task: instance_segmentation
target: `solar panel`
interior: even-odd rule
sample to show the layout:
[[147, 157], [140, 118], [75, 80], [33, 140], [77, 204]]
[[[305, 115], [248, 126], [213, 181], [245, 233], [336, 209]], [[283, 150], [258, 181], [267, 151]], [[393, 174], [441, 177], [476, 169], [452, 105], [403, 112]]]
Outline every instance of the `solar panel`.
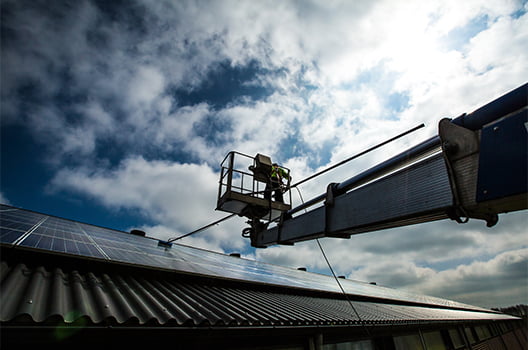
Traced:
[[0, 205], [0, 242], [5, 243], [12, 244], [27, 232], [31, 230], [37, 223], [45, 217], [44, 215], [31, 212], [23, 211], [4, 205]]
[[[73, 255], [116, 262], [222, 278], [330, 292], [342, 292], [332, 277], [246, 259], [242, 259], [179, 244], [175, 244], [170, 248], [158, 246], [156, 239], [134, 235], [123, 232], [36, 213], [1, 205], [0, 210], [0, 243], [4, 246], [43, 250], [60, 254]], [[479, 308], [439, 298], [417, 295], [407, 292], [350, 280], [341, 280], [341, 285], [348, 294], [361, 296], [423, 303], [427, 304], [483, 310]]]

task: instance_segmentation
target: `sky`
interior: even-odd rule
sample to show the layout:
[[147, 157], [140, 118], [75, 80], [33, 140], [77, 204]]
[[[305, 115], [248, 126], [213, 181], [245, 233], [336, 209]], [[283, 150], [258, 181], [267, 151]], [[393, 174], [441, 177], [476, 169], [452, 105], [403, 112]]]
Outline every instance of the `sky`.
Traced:
[[[424, 122], [425, 128], [303, 184], [299, 188], [305, 200], [325, 192], [328, 182], [341, 182], [437, 134], [439, 119], [466, 114], [525, 83], [528, 76], [528, 2], [509, 0], [392, 0], [182, 1], [159, 0], [127, 1], [83, 0], [75, 1], [1, 0], [1, 66], [1, 154], [0, 203], [124, 231], [136, 228], [146, 231], [148, 236], [166, 239], [184, 234], [228, 215], [215, 210], [221, 161], [230, 150], [252, 155], [263, 153], [290, 169], [295, 182]], [[320, 241], [337, 275], [484, 307], [504, 307], [528, 302], [527, 210], [500, 215], [499, 223], [491, 229], [477, 219], [463, 225], [447, 220], [356, 235], [348, 240], [325, 238]], [[327, 274], [331, 273], [315, 241], [255, 250], [241, 234], [246, 219], [237, 217], [179, 241], [184, 244], [225, 253], [239, 252], [246, 258]], [[302, 202], [296, 191], [291, 195], [294, 207]]]

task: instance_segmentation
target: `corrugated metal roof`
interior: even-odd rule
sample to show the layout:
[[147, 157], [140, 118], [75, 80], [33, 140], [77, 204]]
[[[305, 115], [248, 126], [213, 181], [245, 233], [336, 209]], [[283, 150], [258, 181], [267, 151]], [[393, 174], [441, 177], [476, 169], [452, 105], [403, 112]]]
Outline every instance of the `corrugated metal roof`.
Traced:
[[335, 325], [394, 324], [440, 322], [458, 322], [470, 320], [507, 320], [515, 318], [502, 314], [444, 308], [389, 304], [360, 301], [352, 301], [355, 311], [347, 300], [333, 296], [310, 295], [293, 290], [278, 291], [245, 285], [204, 283], [154, 276], [147, 274], [108, 270], [108, 273], [94, 272], [65, 271], [59, 268], [48, 270], [43, 266], [29, 267], [20, 263], [11, 265], [2, 261], [0, 273], [0, 321], [10, 323], [44, 323], [63, 322], [69, 324], [80, 320], [93, 324], [132, 326], [137, 325], [200, 327], [237, 327]]
[[2, 205], [0, 232], [0, 247], [3, 253], [0, 268], [0, 322], [11, 325], [73, 323], [78, 321], [92, 325], [202, 327], [285, 327], [334, 325], [447, 323], [481, 320], [507, 320], [516, 318], [478, 307], [434, 297], [424, 296], [351, 280], [339, 280], [350, 301], [343, 295], [332, 277], [230, 256], [176, 244], [170, 249], [159, 247], [156, 240], [40, 214]]
[[269, 285], [329, 293], [341, 293], [341, 288], [349, 295], [355, 298], [383, 299], [387, 302], [425, 304], [435, 307], [462, 309], [487, 312], [488, 310], [478, 307], [440, 298], [412, 293], [408, 291], [389, 288], [351, 280], [340, 280], [340, 285], [330, 276], [314, 273], [309, 273], [282, 266], [246, 259], [234, 258], [227, 255], [174, 243], [170, 250], [158, 245], [158, 240], [146, 237], [140, 237], [123, 232], [81, 223], [4, 205], [0, 205], [0, 247], [8, 247], [11, 252], [35, 251], [64, 256], [69, 255], [79, 259], [98, 260], [105, 263], [117, 263], [187, 274], [258, 284]]

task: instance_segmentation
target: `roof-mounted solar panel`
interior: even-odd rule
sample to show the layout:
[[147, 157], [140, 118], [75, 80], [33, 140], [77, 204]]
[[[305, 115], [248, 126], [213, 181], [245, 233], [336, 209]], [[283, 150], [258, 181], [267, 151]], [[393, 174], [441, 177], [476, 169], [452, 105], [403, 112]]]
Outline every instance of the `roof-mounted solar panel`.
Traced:
[[[61, 255], [68, 255], [123, 264], [128, 264], [169, 271], [232, 280], [294, 288], [336, 293], [342, 293], [333, 277], [320, 274], [301, 271], [286, 267], [240, 258], [174, 243], [171, 250], [158, 245], [158, 240], [111, 229], [94, 226], [5, 206], [0, 209], [0, 244], [15, 249], [34, 249]], [[480, 308], [439, 298], [417, 295], [412, 293], [350, 280], [342, 280], [340, 283], [347, 294], [361, 297], [383, 299], [448, 307], [485, 310]]]

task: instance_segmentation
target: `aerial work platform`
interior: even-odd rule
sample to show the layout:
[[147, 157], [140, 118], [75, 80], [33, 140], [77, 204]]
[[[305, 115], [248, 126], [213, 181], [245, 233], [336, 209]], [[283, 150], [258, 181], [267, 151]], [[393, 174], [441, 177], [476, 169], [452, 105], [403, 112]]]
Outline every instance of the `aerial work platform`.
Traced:
[[[269, 222], [277, 219], [285, 212], [291, 209], [290, 179], [285, 179], [285, 182], [278, 188], [271, 188], [271, 177], [270, 179], [272, 164], [271, 159], [267, 156], [258, 154], [254, 157], [238, 152], [232, 151], [227, 154], [221, 165], [221, 171], [217, 204], [217, 209], [253, 219], [260, 219]], [[283, 202], [277, 200], [274, 196], [275, 191], [282, 191]], [[289, 174], [289, 169], [281, 166], [281, 168]], [[265, 195], [269, 192], [269, 198]]]
[[325, 172], [411, 132], [420, 126], [381, 143], [292, 185], [289, 169], [282, 167], [277, 181], [278, 169], [267, 156], [260, 154], [253, 157], [235, 151], [229, 152], [222, 163], [217, 209], [249, 218], [250, 227], [243, 229], [242, 236], [250, 238], [252, 247], [263, 248], [277, 244], [292, 245], [297, 242], [325, 237], [349, 238], [355, 234], [446, 219], [464, 223], [472, 219], [484, 220], [489, 228], [497, 224], [499, 214], [528, 209], [528, 95], [528, 84], [524, 84], [468, 114], [463, 114], [455, 118], [442, 118], [438, 124], [438, 134], [419, 144], [342, 182], [328, 184], [325, 192], [291, 209], [291, 189]]

